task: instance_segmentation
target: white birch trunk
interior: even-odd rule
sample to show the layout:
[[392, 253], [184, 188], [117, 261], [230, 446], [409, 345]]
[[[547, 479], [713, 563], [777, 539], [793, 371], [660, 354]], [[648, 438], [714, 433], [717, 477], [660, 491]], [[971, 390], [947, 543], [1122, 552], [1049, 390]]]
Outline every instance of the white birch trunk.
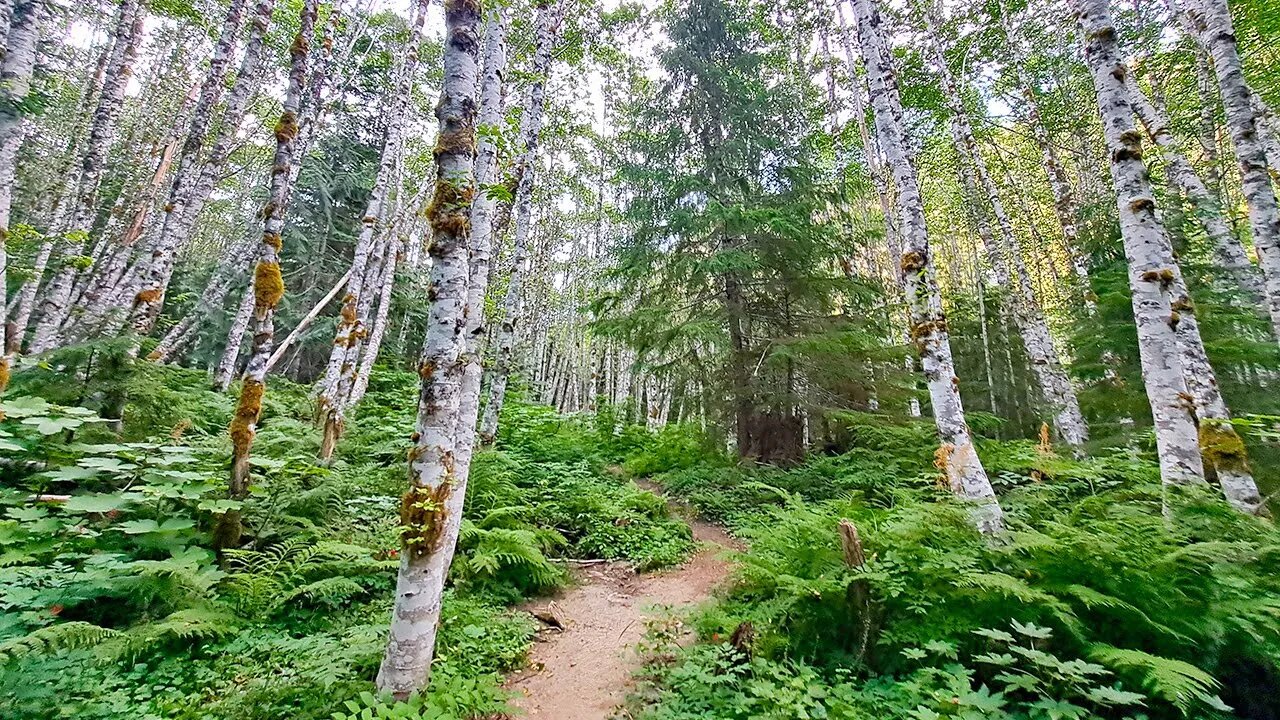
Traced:
[[249, 284], [245, 289], [231, 321], [226, 344], [212, 375], [212, 387], [219, 392], [227, 390], [237, 371], [243, 339], [253, 315], [254, 305], [254, 291], [252, 277]]
[[1264, 279], [1265, 297], [1273, 328], [1277, 329], [1277, 338], [1280, 342], [1280, 208], [1268, 169], [1267, 159], [1251, 103], [1252, 93], [1246, 82], [1229, 11], [1224, 0], [1185, 0], [1185, 9], [1197, 32], [1200, 42], [1211, 55], [1225, 112], [1226, 122], [1233, 144], [1241, 175], [1242, 191], [1247, 202], [1250, 229]]
[[360, 233], [355, 244], [350, 276], [324, 377], [318, 386], [317, 404], [323, 423], [322, 459], [328, 459], [343, 428], [347, 397], [355, 380], [363, 338], [367, 333], [367, 309], [372, 304], [365, 291], [366, 280], [373, 279], [367, 269], [383, 219], [388, 214], [386, 208], [400, 158], [401, 140], [418, 65], [419, 48], [423, 39], [428, 0], [417, 0], [409, 41], [402, 55], [395, 86], [383, 110], [386, 123], [383, 150], [371, 194], [362, 219]]
[[543, 123], [545, 85], [551, 65], [551, 57], [565, 0], [552, 0], [538, 7], [535, 51], [531, 71], [532, 78], [525, 98], [520, 127], [521, 154], [516, 163], [517, 181], [514, 200], [515, 226], [513, 246], [513, 263], [503, 304], [503, 315], [495, 336], [494, 364], [491, 372], [488, 397], [479, 431], [481, 443], [491, 445], [496, 437], [499, 419], [512, 366], [517, 333], [517, 324], [523, 301], [522, 286], [529, 262], [529, 246], [532, 228], [532, 194], [535, 181], [538, 146]]
[[1196, 215], [1212, 244], [1217, 264], [1229, 273], [1237, 283], [1257, 300], [1262, 300], [1264, 290], [1261, 278], [1223, 218], [1221, 205], [1182, 154], [1177, 141], [1170, 130], [1166, 115], [1147, 98], [1137, 83], [1133, 82], [1130, 86], [1133, 109], [1158, 149], [1164, 161], [1169, 180], [1179, 192], [1191, 202], [1196, 211]]
[[[290, 48], [291, 59], [286, 92], [280, 117], [274, 129], [276, 143], [267, 202], [262, 211], [262, 237], [258, 247], [252, 289], [254, 300], [253, 308], [251, 352], [243, 376], [239, 399], [229, 432], [232, 443], [232, 464], [228, 487], [231, 498], [243, 498], [248, 490], [250, 454], [265, 392], [266, 366], [274, 344], [274, 319], [276, 308], [285, 291], [280, 265], [281, 242], [289, 191], [288, 180], [295, 140], [299, 129], [298, 114], [307, 75], [308, 53], [316, 19], [318, 0], [303, 0], [298, 31]], [[241, 531], [239, 513], [231, 511], [220, 515], [214, 533], [216, 550], [238, 546]]]
[[507, 59], [507, 24], [504, 8], [497, 6], [487, 10], [485, 21], [485, 50], [478, 122], [481, 131], [475, 163], [475, 173], [478, 192], [471, 210], [471, 239], [469, 273], [465, 313], [463, 372], [458, 420], [455, 432], [457, 447], [457, 467], [464, 475], [468, 474], [475, 443], [483, 370], [481, 344], [485, 334], [485, 299], [488, 288], [495, 216], [498, 200], [488, 189], [498, 178], [498, 150], [497, 137], [503, 121]]
[[972, 518], [981, 533], [995, 533], [1003, 529], [1003, 513], [974, 446], [964, 415], [941, 299], [930, 255], [929, 240], [918, 179], [905, 134], [902, 108], [881, 19], [874, 0], [853, 0], [870, 88], [870, 96], [881, 146], [889, 160], [898, 194], [898, 207], [904, 247], [900, 267], [904, 289], [911, 311], [911, 335], [919, 352], [941, 441], [938, 458], [955, 496], [971, 505]]
[[435, 153], [437, 170], [434, 197], [428, 214], [433, 228], [430, 295], [433, 299], [428, 316], [427, 331], [419, 367], [421, 381], [415, 446], [409, 451], [410, 489], [403, 497], [401, 508], [402, 552], [387, 646], [376, 680], [378, 689], [401, 699], [428, 686], [444, 590], [462, 520], [467, 478], [459, 474], [456, 464], [456, 438], [463, 367], [465, 312], [468, 290], [468, 242], [471, 207], [475, 191], [474, 173], [480, 6], [473, 0], [445, 0], [444, 80], [436, 112], [440, 125]]
[[[46, 8], [44, 0], [13, 0], [8, 24], [3, 26], [8, 32], [3, 62], [0, 66], [0, 306], [6, 305], [7, 281], [7, 246], [13, 190], [15, 185], [17, 156], [23, 142], [24, 126], [21, 105], [27, 98], [38, 53], [37, 43]], [[23, 330], [15, 323], [5, 322], [0, 338], [0, 394], [6, 389], [10, 377], [12, 358], [20, 351]]]
[[1197, 442], [1197, 431], [1186, 391], [1183, 365], [1172, 323], [1170, 287], [1180, 275], [1166, 234], [1155, 215], [1155, 204], [1141, 148], [1141, 135], [1136, 127], [1126, 80], [1127, 69], [1120, 59], [1115, 29], [1110, 18], [1106, 0], [1073, 0], [1072, 5], [1084, 36], [1085, 57], [1092, 76], [1110, 160], [1110, 169], [1115, 189], [1122, 237], [1128, 262], [1128, 272], [1145, 388], [1152, 411], [1162, 478], [1167, 487], [1204, 482], [1204, 470]]
[[138, 287], [130, 317], [133, 330], [140, 337], [151, 331], [162, 307], [179, 251], [189, 240], [197, 217], [214, 184], [208, 180], [220, 171], [242, 122], [250, 100], [261, 82], [265, 40], [275, 0], [257, 0], [243, 58], [232, 87], [228, 93], [217, 137], [208, 157], [204, 157], [205, 139], [212, 125], [214, 107], [222, 95], [246, 0], [233, 0], [229, 8], [195, 107], [171, 188], [160, 233], [149, 254], [135, 263], [126, 281]]
[[255, 237], [234, 247], [227, 258], [215, 270], [193, 311], [189, 313], [166, 334], [148, 358], [153, 361], [168, 362], [181, 353], [189, 342], [195, 338], [201, 325], [213, 312], [221, 310], [227, 296], [255, 249]]
[[[992, 250], [997, 257], [998, 273], [1017, 299], [1017, 323], [1027, 355], [1038, 382], [1040, 394], [1053, 413], [1054, 426], [1062, 440], [1078, 454], [1088, 438], [1088, 430], [1073, 387], [1061, 363], [1037, 296], [1031, 282], [1011, 220], [979, 148], [964, 105], [961, 88], [951, 72], [938, 41], [938, 29], [931, 15], [926, 13], [927, 29], [933, 38], [934, 58], [938, 66], [944, 92], [953, 115], [953, 128], [957, 137], [957, 149], [974, 173], [994, 215], [1000, 236], [1000, 244]], [[1013, 286], [1009, 269], [1010, 264], [1017, 284]]]
[[1211, 479], [1216, 479], [1227, 501], [1240, 511], [1255, 514], [1264, 511], [1263, 500], [1250, 470], [1246, 448], [1231, 422], [1231, 415], [1219, 388], [1215, 372], [1207, 356], [1199, 330], [1194, 306], [1182, 277], [1179, 272], [1171, 286], [1173, 320], [1182, 358], [1185, 384], [1194, 401], [1198, 430], [1199, 445], [1206, 475]]
[[387, 329], [397, 267], [403, 254], [404, 242], [398, 239], [388, 251], [381, 268], [382, 276], [379, 282], [379, 293], [377, 301], [377, 308], [369, 335], [364, 341], [364, 351], [349, 394], [345, 401], [347, 407], [354, 407], [361, 401], [365, 393]]
[[115, 135], [123, 104], [125, 90], [132, 72], [132, 66], [142, 39], [144, 14], [137, 0], [123, 0], [117, 15], [114, 38], [101, 93], [94, 113], [89, 136], [81, 161], [79, 183], [68, 231], [68, 243], [62, 254], [65, 263], [50, 282], [41, 309], [41, 317], [36, 326], [29, 351], [38, 355], [55, 347], [59, 330], [68, 311], [77, 268], [71, 261], [84, 251], [97, 207], [98, 192], [105, 168], [106, 156]]

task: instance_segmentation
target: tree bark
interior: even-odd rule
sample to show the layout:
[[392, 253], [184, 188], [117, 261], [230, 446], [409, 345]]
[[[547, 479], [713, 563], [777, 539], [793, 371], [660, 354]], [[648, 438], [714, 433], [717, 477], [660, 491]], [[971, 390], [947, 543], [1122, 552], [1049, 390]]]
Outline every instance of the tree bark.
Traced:
[[870, 88], [870, 96], [881, 146], [888, 158], [898, 192], [898, 208], [904, 247], [900, 265], [904, 290], [911, 312], [911, 335], [921, 359], [941, 442], [937, 458], [955, 496], [971, 506], [972, 519], [981, 533], [995, 533], [1003, 529], [1003, 513], [974, 446], [965, 418], [944, 314], [929, 247], [929, 238], [917, 174], [905, 135], [902, 106], [881, 19], [874, 0], [853, 0]]
[[366, 270], [380, 234], [380, 224], [388, 214], [386, 206], [394, 185], [402, 144], [402, 136], [417, 69], [428, 4], [427, 0], [418, 0], [409, 39], [397, 71], [396, 83], [383, 112], [386, 123], [383, 150], [371, 194], [361, 221], [361, 229], [355, 245], [349, 280], [341, 309], [325, 374], [318, 387], [317, 404], [323, 424], [321, 459], [327, 460], [342, 431], [350, 393], [359, 364], [364, 337], [369, 333], [367, 309], [372, 305], [365, 296], [366, 279], [376, 285], [377, 278]]
[[267, 362], [267, 369], [268, 373], [281, 359], [287, 351], [300, 337], [319, 315], [347, 284], [351, 276], [351, 272], [349, 269], [295, 326], [288, 336], [280, 342], [270, 356]]
[[507, 60], [507, 21], [502, 6], [494, 6], [487, 11], [485, 19], [485, 48], [478, 123], [481, 133], [476, 156], [475, 173], [478, 192], [471, 210], [471, 240], [469, 274], [465, 313], [463, 371], [459, 414], [455, 434], [457, 446], [457, 467], [464, 476], [468, 473], [474, 450], [483, 370], [481, 351], [481, 342], [486, 332], [485, 301], [488, 286], [497, 198], [490, 187], [498, 177], [498, 133], [503, 122]]
[[265, 41], [275, 0], [257, 0], [251, 20], [244, 55], [235, 80], [227, 96], [216, 140], [207, 158], [203, 156], [204, 142], [213, 121], [213, 109], [223, 90], [246, 0], [232, 0], [194, 111], [167, 202], [161, 231], [149, 254], [139, 259], [125, 279], [138, 288], [133, 300], [130, 322], [134, 333], [140, 337], [150, 333], [161, 310], [179, 251], [189, 240], [200, 210], [212, 191], [216, 177], [229, 154], [252, 97], [262, 81]]
[[34, 354], [42, 353], [56, 346], [59, 329], [68, 312], [74, 281], [79, 269], [74, 261], [84, 250], [96, 214], [98, 194], [106, 164], [106, 156], [115, 135], [123, 104], [125, 91], [142, 38], [144, 16], [138, 0], [122, 0], [116, 19], [115, 34], [104, 77], [103, 88], [94, 112], [88, 141], [82, 156], [78, 188], [67, 234], [68, 242], [61, 256], [65, 264], [49, 283], [41, 309], [41, 317], [36, 327], [29, 349]]
[[253, 280], [252, 276], [242, 295], [229, 327], [227, 342], [212, 375], [211, 382], [213, 388], [219, 392], [226, 391], [230, 385], [237, 371], [243, 340], [253, 316], [255, 302]]
[[[288, 180], [294, 144], [298, 131], [298, 113], [307, 73], [309, 47], [316, 19], [318, 0], [302, 0], [299, 29], [290, 48], [291, 59], [286, 93], [281, 114], [274, 131], [276, 143], [267, 202], [262, 211], [263, 231], [257, 254], [252, 289], [254, 301], [253, 308], [251, 353], [243, 376], [239, 399], [229, 432], [232, 442], [232, 464], [228, 490], [230, 498], [237, 499], [247, 496], [250, 473], [249, 459], [265, 392], [266, 366], [273, 347], [275, 310], [285, 291], [280, 265], [282, 234], [289, 193]], [[214, 532], [215, 548], [219, 550], [237, 547], [242, 530], [238, 511], [229, 511], [220, 515]]]
[[1072, 6], [1084, 37], [1086, 60], [1092, 77], [1110, 159], [1110, 165], [1126, 257], [1145, 388], [1152, 411], [1162, 478], [1166, 486], [1204, 482], [1204, 470], [1197, 442], [1197, 432], [1184, 379], [1185, 374], [1173, 324], [1170, 289], [1180, 276], [1167, 235], [1155, 215], [1155, 204], [1141, 148], [1141, 135], [1135, 126], [1125, 65], [1121, 62], [1115, 29], [1108, 12], [1107, 0], [1072, 0]]
[[1172, 295], [1172, 318], [1183, 363], [1184, 380], [1193, 399], [1198, 427], [1199, 446], [1206, 475], [1209, 479], [1216, 479], [1227, 501], [1241, 512], [1256, 514], [1264, 511], [1263, 501], [1249, 466], [1247, 451], [1242, 440], [1232, 426], [1230, 413], [1218, 385], [1215, 372], [1207, 356], [1198, 326], [1194, 305], [1181, 274], [1177, 274], [1170, 288]]
[[1016, 320], [1026, 353], [1038, 382], [1040, 394], [1051, 410], [1058, 435], [1078, 454], [1088, 438], [1088, 430], [1074, 389], [1062, 365], [1024, 261], [1012, 223], [978, 145], [964, 105], [961, 87], [948, 66], [940, 45], [937, 23], [930, 12], [926, 12], [926, 19], [945, 96], [952, 112], [958, 151], [976, 176], [979, 185], [995, 218], [1001, 243], [993, 249], [997, 256], [1003, 256], [997, 264], [1006, 286], [1011, 290], [1018, 303]]
[[1220, 204], [1180, 151], [1179, 145], [1171, 131], [1165, 113], [1147, 98], [1137, 83], [1133, 81], [1130, 85], [1131, 99], [1134, 111], [1164, 160], [1169, 180], [1179, 192], [1191, 202], [1196, 211], [1196, 215], [1212, 244], [1216, 262], [1255, 300], [1261, 301], [1264, 291], [1261, 277], [1246, 255], [1244, 249], [1225, 222]]
[[491, 445], [496, 437], [500, 415], [513, 362], [514, 348], [517, 337], [517, 323], [523, 301], [522, 286], [529, 262], [529, 246], [532, 227], [532, 194], [535, 180], [538, 145], [543, 124], [545, 85], [551, 64], [551, 55], [564, 9], [564, 0], [544, 0], [539, 4], [536, 25], [536, 43], [530, 72], [532, 76], [525, 98], [520, 127], [520, 155], [516, 162], [515, 171], [517, 179], [514, 196], [515, 228], [513, 246], [513, 263], [503, 304], [503, 314], [495, 336], [494, 364], [491, 372], [488, 398], [479, 432], [482, 444]]
[[1251, 102], [1252, 93], [1246, 82], [1229, 11], [1223, 0], [1184, 0], [1184, 8], [1196, 31], [1200, 42], [1211, 55], [1225, 112], [1226, 121], [1241, 174], [1242, 191], [1247, 202], [1249, 222], [1254, 246], [1260, 261], [1268, 310], [1280, 342], [1280, 208], [1268, 169], [1265, 148], [1260, 136]]
[[415, 443], [409, 454], [411, 487], [401, 500], [402, 549], [387, 647], [376, 680], [378, 690], [402, 699], [428, 685], [446, 579], [461, 525], [467, 478], [459, 474], [456, 464], [456, 437], [463, 366], [465, 312], [468, 290], [468, 242], [471, 207], [475, 191], [474, 171], [480, 6], [475, 0], [445, 0], [444, 80], [436, 112], [440, 125], [435, 153], [436, 167], [435, 194], [428, 213], [433, 230], [430, 296], [434, 298], [428, 314], [427, 331], [419, 367], [421, 382]]
[[[23, 105], [27, 98], [38, 53], [37, 44], [46, 9], [45, 0], [13, 0], [8, 24], [4, 26], [8, 33], [0, 74], [0, 306], [7, 292], [7, 248], [13, 188], [15, 184], [17, 155], [23, 141], [24, 128]], [[0, 336], [0, 394], [7, 388], [13, 357], [20, 351], [22, 328], [6, 321]]]
[[1046, 174], [1054, 200], [1054, 211], [1062, 229], [1065, 243], [1077, 280], [1080, 284], [1086, 308], [1091, 314], [1096, 308], [1096, 302], [1090, 287], [1087, 255], [1080, 246], [1078, 222], [1080, 212], [1065, 169], [1040, 112], [1039, 99], [1026, 70], [1024, 49], [1012, 24], [1013, 18], [1002, 0], [999, 4], [1001, 26], [1011, 58], [1011, 68], [1017, 78], [1020, 93], [1023, 98], [1026, 123], [1043, 158]]

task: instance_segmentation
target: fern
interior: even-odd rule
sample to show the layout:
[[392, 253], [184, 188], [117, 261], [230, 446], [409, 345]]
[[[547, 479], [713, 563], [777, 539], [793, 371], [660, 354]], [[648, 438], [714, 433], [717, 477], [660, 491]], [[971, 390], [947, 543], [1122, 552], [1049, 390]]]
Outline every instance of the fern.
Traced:
[[1216, 693], [1221, 687], [1219, 682], [1211, 675], [1191, 664], [1178, 660], [1150, 654], [1139, 650], [1123, 649], [1100, 643], [1089, 646], [1089, 657], [1118, 671], [1126, 671], [1138, 677], [1141, 683], [1152, 695], [1166, 700], [1186, 714], [1202, 704], [1221, 710], [1225, 706]]
[[5, 663], [29, 655], [42, 655], [64, 650], [78, 649], [93, 646], [121, 635], [119, 631], [80, 621], [72, 621], [42, 627], [26, 635], [0, 643], [0, 663]]

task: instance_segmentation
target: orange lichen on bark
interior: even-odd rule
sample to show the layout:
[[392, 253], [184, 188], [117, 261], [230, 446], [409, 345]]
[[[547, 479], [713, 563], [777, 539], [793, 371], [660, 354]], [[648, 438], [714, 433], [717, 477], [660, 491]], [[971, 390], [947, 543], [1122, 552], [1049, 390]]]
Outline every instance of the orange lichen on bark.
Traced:
[[922, 252], [913, 250], [903, 254], [901, 260], [900, 267], [903, 272], [914, 272], [923, 269], [926, 263], [926, 257]]
[[[0, 392], [6, 390], [10, 381], [11, 377], [10, 361], [8, 357], [0, 357]], [[4, 417], [3, 413], [0, 413], [0, 420]]]
[[299, 131], [298, 119], [294, 112], [287, 110], [281, 114], [274, 131], [277, 142], [283, 144], [291, 142], [295, 139]]
[[246, 379], [243, 384], [237, 406], [229, 428], [229, 434], [233, 444], [233, 456], [242, 457], [248, 453], [250, 445], [255, 434], [255, 427], [261, 412], [262, 401], [265, 394], [265, 386], [262, 382], [251, 379]]
[[282, 247], [282, 240], [280, 235], [276, 233], [272, 233], [268, 232], [263, 234], [262, 239], [263, 243], [273, 248], [277, 253], [281, 251]]
[[159, 287], [138, 292], [135, 298], [136, 304], [152, 304], [159, 301], [162, 291]]
[[284, 295], [285, 289], [279, 264], [274, 262], [260, 261], [255, 268], [254, 284], [255, 302], [255, 310], [261, 311], [275, 308]]

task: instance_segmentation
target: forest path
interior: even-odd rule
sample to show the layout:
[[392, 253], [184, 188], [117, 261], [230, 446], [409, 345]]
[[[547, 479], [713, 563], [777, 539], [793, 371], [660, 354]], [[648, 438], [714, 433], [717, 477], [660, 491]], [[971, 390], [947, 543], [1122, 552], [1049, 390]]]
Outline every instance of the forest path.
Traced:
[[[728, 575], [733, 565], [724, 557], [727, 550], [741, 547], [721, 527], [693, 518], [679, 506], [672, 504], [673, 511], [686, 517], [698, 547], [683, 565], [652, 573], [637, 574], [628, 563], [613, 562], [582, 566], [575, 573], [577, 583], [552, 599], [529, 604], [525, 609], [539, 614], [549, 611], [565, 625], [564, 630], [547, 629], [541, 633], [530, 654], [529, 667], [507, 679], [506, 687], [519, 693], [512, 705], [524, 711], [526, 717], [553, 720], [607, 720], [624, 700], [639, 659], [632, 648], [644, 636], [646, 619], [661, 616], [666, 608], [678, 610], [703, 602]], [[660, 495], [660, 488], [642, 481], [641, 486]]]

